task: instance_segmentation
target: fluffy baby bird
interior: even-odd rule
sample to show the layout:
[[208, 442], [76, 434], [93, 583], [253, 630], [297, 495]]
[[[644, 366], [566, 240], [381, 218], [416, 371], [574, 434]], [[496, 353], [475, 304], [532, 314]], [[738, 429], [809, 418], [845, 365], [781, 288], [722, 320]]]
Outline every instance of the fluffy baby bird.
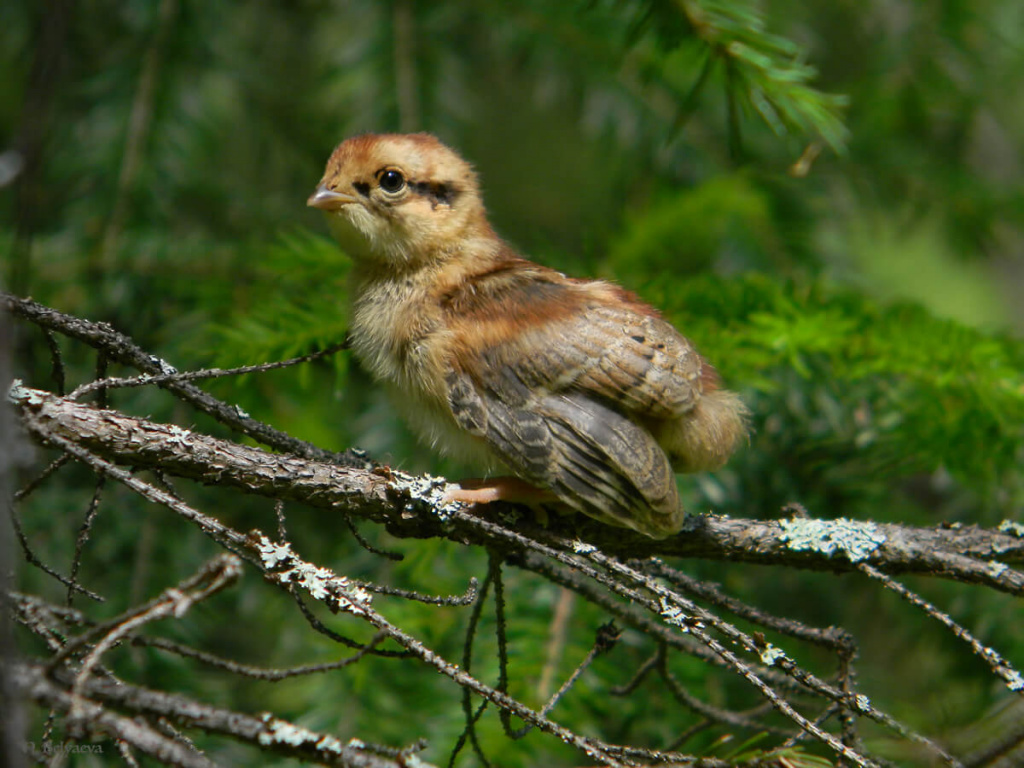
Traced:
[[683, 519], [674, 473], [719, 469], [746, 437], [746, 409], [736, 394], [719, 388], [718, 377], [689, 341], [634, 294], [606, 282], [571, 278], [523, 258], [490, 227], [472, 166], [430, 134], [361, 134], [337, 146], [308, 205], [327, 212], [332, 231], [354, 261], [350, 337], [355, 354], [376, 378], [391, 390], [395, 404], [422, 437], [461, 458], [508, 468], [516, 478], [497, 478], [452, 493], [451, 498], [469, 503], [497, 500], [555, 500], [601, 521], [660, 538], [679, 532]]

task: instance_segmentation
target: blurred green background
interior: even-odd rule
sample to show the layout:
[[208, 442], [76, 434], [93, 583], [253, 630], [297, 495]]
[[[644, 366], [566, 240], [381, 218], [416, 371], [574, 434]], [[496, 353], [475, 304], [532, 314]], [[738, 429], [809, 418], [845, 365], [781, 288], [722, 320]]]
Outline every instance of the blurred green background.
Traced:
[[[181, 369], [263, 362], [309, 351], [344, 338], [347, 258], [329, 241], [323, 220], [304, 205], [334, 145], [357, 132], [423, 130], [435, 133], [476, 165], [495, 229], [531, 258], [573, 274], [613, 278], [662, 308], [752, 406], [756, 430], [750, 446], [722, 473], [681, 481], [689, 509], [763, 518], [798, 500], [815, 516], [933, 523], [1021, 521], [1024, 502], [1024, 166], [1024, 5], [1013, 0], [855, 3], [735, 2], [360, 1], [9, 0], [0, 6], [0, 279], [8, 290], [116, 327]], [[861, 641], [860, 682], [876, 703], [937, 738], [968, 745], [998, 731], [1007, 692], [966, 649], [878, 587], [853, 578], [689, 561], [680, 566], [767, 610], [819, 625], [841, 624]], [[224, 705], [276, 710], [313, 728], [399, 745], [429, 734], [439, 763], [460, 729], [459, 691], [411, 662], [367, 661], [342, 674], [272, 685], [243, 683], [147, 651], [123, 656], [125, 675], [193, 690]], [[342, 353], [313, 366], [203, 385], [267, 423], [334, 450], [356, 445], [408, 471], [460, 472], [414, 443], [376, 387]], [[111, 488], [83, 565], [85, 584], [111, 596], [110, 614], [181, 579], [215, 550], [200, 534]], [[435, 542], [394, 542], [375, 529], [365, 535], [407, 556], [389, 565], [354, 545], [344, 523], [298, 508], [289, 517], [302, 554], [355, 576], [441, 593], [462, 591], [470, 575], [483, 576], [487, 557]], [[338, 651], [300, 626], [286, 599], [250, 583], [166, 632], [253, 663], [294, 664], [333, 658]], [[558, 717], [613, 739], [660, 746], [695, 721], [660, 690], [641, 703], [606, 696], [652, 648], [629, 639], [583, 679], [587, 691], [559, 705]], [[909, 583], [1020, 665], [1024, 662], [1024, 624], [1012, 599], [973, 588], [915, 579]], [[87, 474], [72, 467], [25, 505], [25, 530], [44, 557], [66, 564], [92, 489]], [[539, 672], [556, 589], [514, 571], [509, 589], [520, 653], [513, 692], [527, 697]], [[466, 613], [396, 603], [384, 612], [439, 650], [457, 655]], [[236, 527], [274, 529], [270, 505], [189, 487], [189, 496]], [[502, 765], [573, 764], [574, 754], [536, 734], [507, 749], [492, 716], [485, 746], [505, 750]], [[681, 658], [677, 674], [721, 706], [746, 707], [756, 700], [744, 684]], [[157, 391], [115, 393], [118, 408], [223, 434]], [[22, 328], [16, 370], [32, 385], [49, 386], [49, 353], [40, 334]], [[578, 605], [562, 674], [583, 657], [603, 616]], [[95, 361], [85, 349], [63, 344], [75, 385], [90, 377]], [[37, 572], [22, 568], [23, 589], [59, 595]], [[878, 735], [872, 747], [913, 762]]]

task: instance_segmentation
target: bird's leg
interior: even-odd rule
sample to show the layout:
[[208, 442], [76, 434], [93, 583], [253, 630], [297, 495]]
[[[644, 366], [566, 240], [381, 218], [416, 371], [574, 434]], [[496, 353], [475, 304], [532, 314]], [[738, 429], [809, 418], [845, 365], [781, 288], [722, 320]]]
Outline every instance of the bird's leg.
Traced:
[[476, 478], [461, 480], [458, 487], [452, 487], [445, 493], [445, 502], [456, 501], [468, 504], [479, 504], [504, 501], [529, 505], [536, 505], [557, 501], [558, 497], [552, 492], [539, 488], [513, 476], [503, 476], [491, 478]]

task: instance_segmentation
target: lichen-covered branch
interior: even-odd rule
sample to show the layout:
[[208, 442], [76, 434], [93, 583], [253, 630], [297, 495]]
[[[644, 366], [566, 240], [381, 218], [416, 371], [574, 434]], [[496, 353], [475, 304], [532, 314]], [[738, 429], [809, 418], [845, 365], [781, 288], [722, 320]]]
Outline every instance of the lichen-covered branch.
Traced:
[[[205, 704], [179, 695], [138, 687], [119, 680], [90, 679], [81, 686], [81, 693], [88, 698], [78, 700], [84, 731], [109, 735], [127, 742], [134, 748], [166, 764], [191, 768], [212, 768], [216, 764], [183, 744], [162, 734], [153, 726], [147, 724], [143, 718], [165, 718], [181, 726], [195, 728], [229, 737], [283, 756], [314, 761], [318, 764], [348, 768], [431, 768], [423, 760], [395, 759], [376, 754], [357, 741], [344, 743], [331, 736], [315, 732], [265, 713], [261, 715], [250, 715]], [[76, 700], [72, 690], [73, 676], [66, 671], [48, 672], [45, 665], [19, 662], [13, 665], [13, 681], [20, 695], [62, 713], [69, 713]]]
[[[268, 497], [296, 501], [383, 523], [394, 536], [420, 538], [436, 537], [487, 545], [490, 538], [478, 528], [464, 525], [452, 511], [463, 507], [442, 502], [447, 482], [441, 478], [411, 476], [383, 467], [357, 468], [281, 454], [214, 438], [173, 425], [160, 424], [77, 403], [43, 391], [18, 386], [9, 393], [29, 434], [41, 444], [56, 436], [70, 441], [117, 465], [160, 469], [163, 473]], [[789, 519], [766, 521], [709, 515], [692, 517], [682, 534], [659, 542], [631, 532], [608, 528], [580, 518], [554, 520], [547, 529], [537, 526], [523, 516], [521, 530], [584, 540], [607, 553], [623, 557], [677, 556], [727, 560], [838, 572], [856, 571], [860, 562], [890, 573], [914, 573], [980, 584], [1017, 595], [1024, 594], [1024, 575], [1012, 566], [1024, 562], [1024, 535], [1009, 523], [996, 530], [957, 525], [925, 528], [844, 520]], [[484, 514], [502, 509], [498, 504]]]

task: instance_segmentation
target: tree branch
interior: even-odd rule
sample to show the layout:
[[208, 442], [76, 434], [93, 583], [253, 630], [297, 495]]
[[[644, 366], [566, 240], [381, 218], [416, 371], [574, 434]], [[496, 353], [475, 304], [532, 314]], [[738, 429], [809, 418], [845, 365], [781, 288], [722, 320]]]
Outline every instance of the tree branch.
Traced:
[[[100, 351], [112, 360], [157, 377], [176, 373], [176, 369], [167, 362], [146, 352], [125, 335], [105, 323], [97, 323], [65, 314], [31, 300], [0, 292], [0, 306], [16, 317], [28, 320], [45, 330], [56, 331], [82, 342]], [[233, 429], [265, 445], [309, 458], [360, 466], [366, 463], [362, 456], [352, 451], [336, 454], [300, 440], [249, 417], [240, 408], [220, 401], [188, 381], [180, 381], [169, 377], [156, 383], [185, 401]]]
[[[378, 755], [362, 747], [356, 742], [345, 744], [332, 736], [316, 733], [266, 714], [255, 716], [215, 707], [174, 694], [147, 689], [116, 680], [90, 679], [81, 688], [86, 697], [82, 721], [90, 731], [109, 734], [170, 765], [209, 768], [216, 765], [201, 754], [159, 733], [138, 716], [169, 719], [180, 725], [223, 735], [281, 755], [315, 761], [319, 764], [349, 768], [397, 768], [408, 763]], [[73, 676], [64, 670], [48, 675], [45, 665], [19, 662], [13, 665], [13, 679], [21, 694], [35, 701], [62, 712], [68, 712], [76, 702], [72, 692]], [[126, 717], [117, 713], [118, 708], [137, 717]], [[420, 761], [420, 765], [429, 768], [427, 763]]]
[[[174, 425], [156, 423], [70, 401], [44, 391], [15, 386], [9, 395], [31, 437], [44, 445], [52, 437], [64, 438], [116, 464], [140, 468], [159, 468], [162, 472], [211, 485], [220, 485], [271, 498], [299, 501], [314, 507], [336, 510], [384, 524], [391, 534], [401, 538], [442, 538], [486, 546], [498, 543], [480, 527], [462, 522], [463, 505], [442, 502], [448, 484], [443, 478], [417, 477], [383, 467], [368, 470], [277, 454], [200, 434]], [[583, 540], [609, 554], [621, 557], [673, 556], [777, 565], [839, 573], [856, 571], [862, 562], [888, 573], [913, 573], [979, 584], [1016, 595], [1024, 595], [1024, 574], [1010, 566], [1024, 561], [1024, 539], [1011, 528], [993, 530], [970, 526], [939, 526], [927, 528], [837, 520], [752, 520], [710, 515], [692, 517], [682, 534], [659, 541], [577, 517], [558, 517], [546, 528], [524, 519], [517, 523], [518, 531], [544, 538], [552, 536]], [[519, 514], [513, 508], [495, 503], [484, 514]]]

